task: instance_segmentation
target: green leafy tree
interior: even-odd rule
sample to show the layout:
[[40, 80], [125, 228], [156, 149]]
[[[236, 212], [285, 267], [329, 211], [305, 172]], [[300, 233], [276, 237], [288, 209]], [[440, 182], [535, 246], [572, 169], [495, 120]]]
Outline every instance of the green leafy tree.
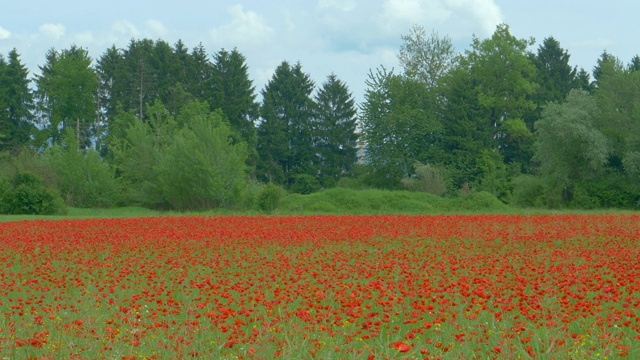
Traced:
[[403, 42], [400, 49], [398, 56], [399, 61], [404, 70], [404, 74], [411, 79], [422, 82], [431, 88], [436, 87], [440, 78], [444, 75], [454, 66], [456, 58], [454, 48], [449, 37], [442, 37], [435, 31], [428, 35], [424, 27], [417, 25], [413, 25], [408, 35], [401, 36]]
[[260, 111], [261, 121], [258, 130], [258, 142], [257, 147], [259, 158], [257, 170], [259, 179], [265, 182], [273, 182], [280, 185], [291, 185], [296, 174], [303, 174], [316, 175], [317, 171], [315, 167], [315, 153], [311, 145], [313, 137], [312, 124], [312, 119], [314, 111], [314, 103], [310, 96], [314, 88], [314, 84], [309, 75], [303, 72], [300, 62], [293, 66], [285, 61], [277, 67], [273, 76], [262, 92], [263, 100]]
[[130, 203], [152, 208], [166, 208], [170, 206], [165, 199], [159, 177], [159, 167], [163, 160], [166, 148], [171, 144], [178, 129], [177, 123], [174, 116], [158, 100], [152, 105], [148, 105], [146, 112], [148, 116], [147, 122], [140, 121], [134, 109], [129, 112], [121, 111], [116, 117], [115, 122], [127, 127], [124, 136], [115, 141], [114, 152], [117, 169], [124, 184], [125, 192], [124, 196]]
[[33, 117], [32, 112], [34, 108], [33, 95], [29, 86], [30, 82], [28, 78], [29, 73], [27, 69], [21, 62], [16, 49], [14, 49], [9, 53], [8, 62], [0, 55], [0, 151], [5, 150], [16, 150], [25, 145], [30, 139], [30, 137], [34, 130], [33, 125]]
[[318, 168], [322, 182], [325, 186], [330, 185], [341, 177], [349, 174], [357, 159], [357, 143], [358, 137], [356, 130], [357, 113], [354, 100], [346, 84], [339, 80], [335, 74], [330, 74], [315, 96], [316, 107], [313, 145], [319, 157], [318, 162]]
[[178, 116], [183, 118], [184, 127], [177, 132], [172, 142], [166, 149], [158, 168], [160, 182], [164, 198], [174, 209], [185, 210], [207, 209], [223, 206], [231, 206], [238, 202], [246, 180], [246, 171], [245, 164], [247, 153], [245, 142], [236, 143], [232, 141], [232, 132], [228, 122], [220, 112], [210, 112], [207, 102], [196, 102], [189, 103]]
[[466, 55], [477, 98], [477, 104], [488, 124], [493, 130], [494, 148], [498, 150], [507, 163], [514, 162], [526, 168], [531, 156], [531, 142], [521, 142], [522, 138], [508, 133], [509, 128], [502, 125], [508, 120], [519, 122], [523, 122], [526, 114], [536, 109], [536, 104], [531, 99], [537, 88], [535, 81], [537, 74], [536, 68], [526, 54], [527, 47], [533, 44], [533, 39], [518, 39], [511, 35], [508, 26], [500, 23], [490, 39], [481, 40], [474, 37], [471, 50], [467, 51]]
[[44, 136], [40, 139], [55, 144], [61, 141], [64, 133], [67, 128], [75, 129], [79, 149], [86, 149], [90, 147], [95, 134], [97, 103], [98, 78], [92, 66], [92, 60], [89, 56], [87, 50], [73, 46], [71, 48], [58, 52], [52, 49], [47, 53], [47, 63], [40, 68], [41, 74], [36, 77], [36, 95], [37, 107]]
[[85, 151], [78, 150], [77, 137], [73, 130], [69, 128], [65, 131], [65, 135], [62, 142], [54, 145], [45, 155], [46, 161], [51, 167], [55, 176], [55, 185], [69, 206], [88, 208], [95, 207], [108, 208], [117, 204], [120, 193], [119, 185], [115, 177], [115, 171], [99, 154], [95, 149], [91, 148]]
[[[632, 199], [635, 197], [640, 199], [640, 186], [638, 181], [637, 170], [640, 166], [640, 114], [640, 106], [637, 100], [640, 96], [640, 71], [634, 70], [633, 66], [621, 67], [619, 61], [611, 60], [609, 64], [603, 66], [599, 76], [599, 81], [595, 96], [598, 105], [599, 113], [596, 126], [607, 138], [611, 146], [608, 161], [608, 170], [607, 177], [615, 180], [605, 188], [610, 198], [626, 199], [621, 206], [628, 207], [630, 203], [638, 201]], [[603, 198], [604, 203], [612, 199]], [[613, 193], [616, 188], [617, 196]]]
[[478, 155], [485, 149], [491, 148], [493, 144], [493, 129], [484, 118], [482, 109], [477, 105], [477, 98], [474, 88], [475, 82], [471, 75], [469, 63], [462, 57], [457, 66], [444, 76], [441, 89], [443, 96], [446, 100], [442, 104], [439, 111], [443, 129], [440, 143], [440, 147], [443, 152], [442, 164], [447, 167], [454, 188], [459, 188], [478, 182], [481, 176], [476, 163]]
[[439, 152], [437, 146], [441, 125], [436, 116], [433, 102], [426, 84], [415, 80], [388, 72], [383, 68], [374, 73], [370, 72], [361, 113], [365, 146], [365, 161], [372, 169], [371, 180], [373, 186], [396, 188], [400, 187], [400, 180], [413, 174], [413, 164], [417, 161], [428, 163], [439, 163]]
[[571, 201], [576, 190], [598, 177], [602, 172], [607, 162], [610, 150], [609, 142], [603, 133], [596, 128], [596, 120], [599, 115], [595, 99], [584, 90], [571, 90], [563, 104], [549, 103], [543, 112], [542, 117], [535, 125], [537, 134], [534, 159], [540, 164], [539, 171], [550, 185], [550, 191], [566, 202]]

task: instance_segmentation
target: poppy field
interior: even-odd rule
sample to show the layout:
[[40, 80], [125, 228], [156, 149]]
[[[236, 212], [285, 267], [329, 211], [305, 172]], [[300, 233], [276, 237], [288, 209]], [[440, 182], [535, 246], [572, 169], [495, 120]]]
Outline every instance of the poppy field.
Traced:
[[0, 223], [0, 359], [190, 359], [194, 358], [281, 359], [595, 359], [640, 358], [640, 215], [586, 215], [288, 216], [153, 217], [120, 219], [43, 220]]

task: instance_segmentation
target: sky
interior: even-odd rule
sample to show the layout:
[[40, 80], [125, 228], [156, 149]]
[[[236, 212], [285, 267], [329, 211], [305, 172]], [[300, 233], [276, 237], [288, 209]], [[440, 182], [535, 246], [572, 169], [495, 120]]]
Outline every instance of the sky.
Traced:
[[177, 1], [155, 0], [112, 0], [108, 2], [92, 0], [22, 0], [6, 2], [0, 9], [0, 54], [6, 56], [14, 47], [33, 76], [44, 63], [46, 53], [51, 47], [59, 50], [68, 48], [73, 44], [87, 49], [94, 59], [99, 58], [112, 44], [124, 49], [131, 39], [162, 39], [173, 45], [180, 39], [190, 48], [202, 44], [210, 55], [223, 48], [230, 50], [236, 48], [246, 57], [250, 75], [258, 93], [262, 90], [281, 61], [299, 62], [319, 87], [332, 72], [346, 83], [358, 102], [362, 102], [369, 70], [381, 67], [399, 69], [397, 58], [402, 36], [408, 34], [413, 23], [422, 26], [429, 32], [435, 31], [442, 36], [449, 36], [458, 52], [468, 50], [474, 36], [480, 39], [489, 38], [499, 23], [506, 23], [515, 37], [537, 40], [530, 50], [535, 51], [545, 38], [553, 36], [571, 56], [570, 64], [591, 72], [598, 58], [605, 50], [627, 63], [640, 51], [637, 16], [640, 12], [640, 2], [635, 0], [338, 0], [185, 0]]

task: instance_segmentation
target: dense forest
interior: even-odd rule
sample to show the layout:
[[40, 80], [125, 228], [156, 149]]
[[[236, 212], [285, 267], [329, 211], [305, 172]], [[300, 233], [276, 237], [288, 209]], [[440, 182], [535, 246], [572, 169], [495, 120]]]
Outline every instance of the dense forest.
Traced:
[[0, 213], [55, 213], [65, 205], [77, 207], [105, 207], [136, 205], [161, 209], [194, 210], [222, 207], [235, 209], [266, 208], [283, 191], [306, 194], [334, 187], [403, 189], [450, 197], [485, 191], [514, 206], [548, 208], [640, 208], [640, 56], [636, 56], [627, 63], [604, 51], [591, 72], [570, 66], [570, 54], [551, 36], [536, 44], [533, 39], [518, 39], [501, 23], [489, 39], [474, 38], [467, 51], [456, 53], [449, 38], [415, 25], [403, 38], [398, 54], [400, 69], [371, 68], [363, 102], [357, 105], [347, 85], [332, 73], [317, 84], [300, 63], [282, 62], [259, 94], [248, 74], [247, 59], [237, 50], [221, 50], [210, 55], [202, 45], [190, 50], [180, 40], [173, 46], [162, 40], [133, 39], [126, 48], [111, 47], [95, 60], [81, 47], [48, 51], [35, 77], [31, 78], [16, 49], [0, 58]]

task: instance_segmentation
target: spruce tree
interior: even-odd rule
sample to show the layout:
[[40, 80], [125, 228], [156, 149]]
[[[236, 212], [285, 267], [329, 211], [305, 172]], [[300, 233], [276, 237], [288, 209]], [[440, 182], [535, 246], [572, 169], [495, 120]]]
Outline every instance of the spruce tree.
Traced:
[[317, 105], [315, 117], [314, 138], [313, 144], [319, 157], [318, 164], [319, 174], [325, 186], [329, 185], [340, 177], [348, 174], [357, 160], [357, 144], [356, 123], [357, 119], [355, 106], [355, 102], [346, 84], [339, 80], [335, 74], [330, 74], [314, 98]]
[[297, 175], [304, 174], [314, 176], [318, 173], [314, 163], [316, 155], [311, 145], [313, 140], [312, 129], [312, 120], [314, 103], [310, 96], [314, 88], [314, 84], [310, 77], [302, 71], [301, 63], [292, 66], [284, 60], [277, 68], [272, 78], [262, 92], [263, 100], [260, 112], [261, 120], [258, 130], [258, 148], [259, 159], [257, 172], [260, 180], [267, 182], [274, 182], [281, 185], [292, 185]]

